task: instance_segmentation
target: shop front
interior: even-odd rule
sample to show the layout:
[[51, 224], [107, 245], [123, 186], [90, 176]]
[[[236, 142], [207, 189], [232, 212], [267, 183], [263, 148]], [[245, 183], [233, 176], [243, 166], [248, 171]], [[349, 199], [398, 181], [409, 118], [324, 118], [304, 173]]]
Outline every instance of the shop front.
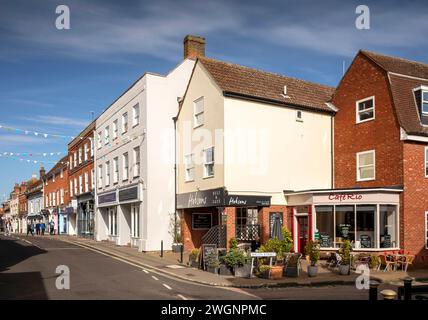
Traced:
[[349, 240], [355, 251], [387, 251], [400, 249], [399, 226], [400, 194], [402, 190], [398, 188], [375, 188], [371, 189], [314, 190], [298, 192], [284, 192], [288, 204], [295, 251], [303, 253], [307, 241], [313, 239], [319, 240], [321, 250], [337, 250], [345, 240]]
[[234, 238], [241, 243], [246, 243], [253, 248], [257, 247], [269, 237], [272, 222], [277, 215], [281, 217], [281, 224], [284, 220], [286, 207], [277, 208], [271, 207], [271, 196], [247, 195], [230, 194], [223, 188], [217, 188], [208, 190], [179, 194], [177, 196], [176, 208], [181, 220], [181, 231], [185, 250], [189, 250], [196, 247], [200, 247], [203, 244], [216, 244], [218, 248], [227, 248], [230, 238]]
[[77, 235], [81, 237], [89, 238], [93, 238], [94, 234], [94, 198], [92, 193], [88, 193], [77, 197]]

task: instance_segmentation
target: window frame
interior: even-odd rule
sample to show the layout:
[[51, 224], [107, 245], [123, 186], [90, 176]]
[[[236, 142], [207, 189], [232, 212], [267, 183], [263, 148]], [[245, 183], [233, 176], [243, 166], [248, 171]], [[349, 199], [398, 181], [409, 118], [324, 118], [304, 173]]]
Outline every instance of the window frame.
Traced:
[[113, 134], [112, 139], [113, 141], [118, 138], [118, 130], [119, 132], [118, 128], [119, 126], [118, 119], [115, 119], [113, 122], [112, 126], [113, 130]]
[[106, 161], [104, 165], [105, 175], [105, 185], [106, 187], [110, 185], [110, 161]]
[[421, 108], [422, 114], [427, 115], [428, 115], [428, 111], [424, 111], [424, 104], [425, 102], [428, 106], [428, 100], [424, 100], [424, 93], [428, 94], [428, 90], [422, 89], [421, 90]]
[[99, 166], [98, 164], [98, 175], [97, 180], [98, 184], [98, 188], [102, 188], [103, 184], [103, 178], [102, 173], [103, 167], [101, 163]]
[[110, 130], [109, 126], [106, 126], [104, 130], [104, 136], [105, 142], [104, 140], [104, 145], [108, 145], [110, 142]]
[[[303, 117], [303, 111], [301, 110], [296, 110], [296, 121], [299, 122], [304, 122]], [[300, 113], [300, 118], [299, 116]]]
[[424, 156], [425, 162], [424, 169], [425, 167], [425, 178], [428, 178], [428, 147], [427, 145], [424, 149], [424, 154], [425, 152]]
[[138, 102], [137, 104], [132, 107], [132, 128], [136, 127], [140, 122], [140, 107]]
[[100, 149], [101, 149], [102, 145], [102, 134], [100, 130], [98, 133], [97, 131], [97, 148]]
[[[141, 161], [140, 148], [139, 146], [133, 148], [133, 160], [134, 164], [133, 169], [133, 178], [136, 178], [140, 176]], [[137, 161], [138, 158], [138, 163]]]
[[[211, 147], [204, 149], [203, 150], [203, 169], [204, 167], [203, 174], [203, 178], [205, 179], [214, 177], [215, 173], [214, 167], [215, 163], [215, 156], [214, 152], [215, 152], [214, 146], [211, 146]], [[211, 162], [207, 162], [206, 159], [206, 151], [212, 149], [212, 153], [213, 157]], [[211, 165], [212, 163], [213, 167], [213, 174], [211, 175], [207, 175], [207, 165]]]
[[[120, 178], [120, 174], [119, 157], [115, 157], [113, 160], [113, 184], [117, 184], [119, 182]], [[117, 172], [116, 170], [117, 168]]]
[[[129, 156], [128, 152], [125, 152], [122, 156], [122, 181], [127, 181], [129, 178]], [[126, 162], [125, 160], [126, 158]]]
[[[194, 153], [191, 153], [184, 156], [185, 160], [184, 158], [185, 179], [185, 182], [190, 182], [194, 181], [195, 177], [195, 163], [194, 159], [195, 155]], [[193, 176], [190, 178], [189, 179], [188, 171], [193, 169]], [[187, 158], [190, 157], [191, 161], [191, 165], [189, 167], [188, 164]]]
[[[122, 114], [121, 132], [121, 134], [123, 134], [127, 133], [129, 129], [129, 125], [128, 112], [126, 112]], [[126, 122], [125, 120], [126, 118]]]
[[[375, 100], [375, 96], [372, 96], [356, 101], [356, 124], [364, 123], [365, 122], [375, 120], [375, 113], [376, 107]], [[373, 111], [373, 117], [368, 119], [360, 120], [360, 116], [359, 116], [362, 111], [360, 110], [359, 109], [359, 104], [369, 100], [373, 100], [373, 106], [374, 107], [363, 110], [366, 111], [372, 109]]]
[[[197, 116], [201, 115], [204, 115], [205, 108], [204, 97], [205, 96], [202, 96], [193, 101], [193, 127], [194, 129], [200, 127], [204, 125], [205, 121], [205, 116], [203, 122], [198, 124], [197, 125], [197, 120], [196, 122]], [[202, 101], [202, 111], [199, 111], [197, 114], [196, 111], [196, 106], [198, 102], [199, 102]]]
[[[356, 153], [356, 180], [357, 182], [372, 181], [376, 180], [376, 152], [374, 148], [373, 150], [371, 150], [359, 152]], [[369, 153], [373, 153], [373, 165], [371, 165], [369, 166], [373, 166], [373, 178], [361, 178], [360, 175], [360, 168], [359, 161], [360, 163], [359, 157], [360, 155], [369, 154]], [[370, 165], [365, 165], [365, 167], [370, 167], [368, 166]]]

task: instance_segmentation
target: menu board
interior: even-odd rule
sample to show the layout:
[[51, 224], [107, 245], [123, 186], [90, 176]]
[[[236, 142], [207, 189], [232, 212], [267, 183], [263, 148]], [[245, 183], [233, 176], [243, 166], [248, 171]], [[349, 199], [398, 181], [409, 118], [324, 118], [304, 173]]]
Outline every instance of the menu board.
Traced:
[[203, 244], [202, 247], [202, 260], [204, 265], [205, 265], [206, 257], [212, 254], [218, 255], [217, 249], [217, 245], [215, 244]]
[[383, 244], [383, 248], [390, 248], [391, 246], [391, 235], [387, 234], [384, 235]]
[[192, 213], [192, 229], [195, 230], [206, 230], [211, 228], [212, 226], [212, 217], [211, 213]]
[[340, 226], [339, 224], [340, 232], [343, 238], [347, 238], [349, 237], [349, 233], [351, 225], [349, 224], [340, 224]]
[[320, 234], [320, 247], [324, 248], [328, 248], [331, 247], [330, 235], [322, 234]]
[[361, 248], [371, 248], [371, 237], [368, 235], [361, 235], [360, 238], [361, 244]]

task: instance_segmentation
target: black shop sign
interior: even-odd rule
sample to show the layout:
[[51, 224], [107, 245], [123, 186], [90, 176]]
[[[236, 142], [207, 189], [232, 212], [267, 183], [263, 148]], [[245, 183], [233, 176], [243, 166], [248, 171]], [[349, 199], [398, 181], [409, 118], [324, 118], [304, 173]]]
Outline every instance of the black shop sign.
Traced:
[[127, 201], [138, 200], [138, 186], [135, 186], [135, 187], [124, 189], [119, 191], [119, 201], [122, 202]]
[[210, 213], [192, 213], [192, 229], [195, 230], [207, 230], [211, 228], [212, 226], [212, 214]]
[[98, 196], [98, 204], [100, 205], [105, 203], [109, 203], [116, 202], [116, 192], [112, 192], [112, 193], [103, 194]]

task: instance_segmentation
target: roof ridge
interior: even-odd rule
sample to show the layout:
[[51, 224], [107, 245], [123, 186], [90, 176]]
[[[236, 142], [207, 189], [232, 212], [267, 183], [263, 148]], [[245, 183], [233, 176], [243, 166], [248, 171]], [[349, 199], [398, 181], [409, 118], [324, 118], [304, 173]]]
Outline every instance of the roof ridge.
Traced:
[[[399, 60], [403, 62], [410, 63], [414, 64], [421, 65], [428, 68], [428, 63], [420, 62], [421, 61], [412, 60], [400, 57], [389, 55], [384, 54], [376, 52], [363, 49], [359, 50], [364, 54], [382, 56], [380, 57], [385, 57], [391, 59]], [[380, 61], [379, 64], [381, 64]]]
[[293, 80], [303, 82], [307, 84], [314, 85], [334, 90], [335, 88], [334, 86], [330, 86], [323, 84], [311, 81], [298, 78], [285, 75], [273, 72], [260, 69], [243, 65], [238, 64], [224, 61], [212, 58], [206, 57], [198, 57], [198, 60], [202, 60], [201, 61], [205, 60], [224, 64], [229, 66], [242, 68], [247, 69], [251, 71], [254, 71], [263, 73], [276, 76], [283, 78], [287, 78]]

